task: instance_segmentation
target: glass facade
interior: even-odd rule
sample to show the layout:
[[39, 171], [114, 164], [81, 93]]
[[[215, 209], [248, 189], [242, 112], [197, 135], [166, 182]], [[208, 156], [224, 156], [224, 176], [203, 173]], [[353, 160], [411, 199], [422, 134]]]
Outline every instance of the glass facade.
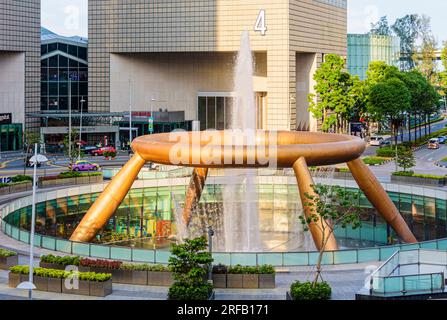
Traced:
[[366, 72], [371, 61], [384, 61], [389, 65], [398, 66], [399, 62], [400, 44], [399, 37], [362, 34], [348, 34], [348, 52], [347, 63], [349, 72], [353, 75], [358, 75], [362, 81], [366, 78]]
[[41, 111], [62, 111], [66, 112], [69, 108], [69, 97], [71, 92], [71, 107], [72, 111], [76, 112], [80, 111], [82, 97], [85, 101], [83, 104], [83, 112], [88, 112], [88, 75], [87, 52], [87, 44], [81, 43], [78, 45], [66, 43], [62, 40], [55, 39], [54, 42], [46, 43], [41, 45]]
[[198, 119], [200, 122], [200, 130], [207, 130], [212, 129], [221, 130], [228, 129], [231, 124], [231, 111], [233, 103], [233, 98], [228, 96], [227, 97], [219, 96], [220, 97], [212, 96], [202, 96], [198, 98]]
[[14, 151], [21, 150], [23, 145], [23, 131], [22, 124], [8, 124], [4, 125], [0, 125], [0, 151]]

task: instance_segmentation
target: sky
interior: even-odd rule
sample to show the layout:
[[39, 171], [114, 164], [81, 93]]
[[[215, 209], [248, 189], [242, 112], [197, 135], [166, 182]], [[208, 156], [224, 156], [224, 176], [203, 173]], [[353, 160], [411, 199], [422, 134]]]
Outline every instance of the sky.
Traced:
[[[445, 18], [445, 12], [447, 12], [447, 1], [442, 0], [348, 0], [348, 33], [367, 33], [370, 29], [370, 24], [379, 20], [381, 16], [387, 15], [390, 23], [394, 22], [396, 18], [412, 13], [425, 14], [431, 17], [432, 31], [439, 42], [447, 41], [447, 22]], [[71, 36], [76, 35], [84, 37], [88, 37], [88, 21], [87, 17], [88, 7], [88, 0], [42, 0], [42, 25], [52, 31], [65, 36]]]

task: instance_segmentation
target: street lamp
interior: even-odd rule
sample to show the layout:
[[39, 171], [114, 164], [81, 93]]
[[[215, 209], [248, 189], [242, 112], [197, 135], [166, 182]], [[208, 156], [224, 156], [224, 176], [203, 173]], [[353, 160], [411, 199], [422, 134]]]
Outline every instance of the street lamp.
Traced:
[[69, 102], [68, 100], [69, 118], [69, 129], [68, 137], [69, 151], [68, 155], [70, 163], [72, 162], [71, 155], [72, 157], [72, 143], [71, 139], [72, 123], [72, 115], [71, 96], [71, 82], [70, 73], [68, 76], [68, 96]]
[[129, 147], [130, 147], [132, 140], [132, 102], [131, 85], [131, 80], [129, 77]]
[[82, 123], [83, 109], [83, 105], [85, 101], [83, 96], [82, 96], [80, 101], [81, 105], [80, 121], [79, 136], [79, 147], [78, 156], [78, 160], [80, 160], [81, 156], [81, 150], [82, 132]]
[[[214, 231], [212, 228], [212, 226], [208, 226], [208, 246], [210, 255], [212, 256], [212, 238], [214, 235]], [[208, 269], [208, 277], [209, 281], [212, 281], [212, 263], [210, 263]]]

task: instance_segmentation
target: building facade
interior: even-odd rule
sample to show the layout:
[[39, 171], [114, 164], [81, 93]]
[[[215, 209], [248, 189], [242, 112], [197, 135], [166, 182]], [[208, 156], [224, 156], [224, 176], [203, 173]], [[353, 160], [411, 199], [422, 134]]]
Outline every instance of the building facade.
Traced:
[[20, 0], [14, 1], [0, 0], [0, 115], [2, 119], [9, 117], [5, 124], [0, 124], [0, 135], [1, 151], [16, 150], [21, 148], [23, 140], [23, 130], [37, 130], [39, 126], [37, 119], [29, 118], [26, 114], [40, 110], [40, 0]]
[[400, 40], [398, 37], [366, 34], [348, 34], [348, 50], [347, 63], [349, 72], [353, 75], [358, 75], [362, 81], [366, 78], [366, 72], [371, 61], [383, 61], [390, 65], [399, 67], [400, 49]]
[[184, 111], [186, 120], [201, 120], [201, 128], [222, 128], [226, 126], [225, 111], [230, 106], [233, 89], [233, 71], [236, 55], [240, 46], [241, 33], [245, 30], [249, 31], [255, 63], [254, 74], [254, 89], [256, 93], [258, 127], [265, 129], [317, 130], [317, 122], [309, 115], [307, 95], [313, 90], [313, 74], [326, 53], [334, 53], [346, 56], [347, 0], [262, 0], [254, 2], [222, 0], [175, 0], [171, 1], [155, 0], [132, 0], [128, 1], [90, 0], [89, 7], [89, 112], [126, 112], [131, 105], [132, 110], [146, 112], [153, 110], [175, 112]]

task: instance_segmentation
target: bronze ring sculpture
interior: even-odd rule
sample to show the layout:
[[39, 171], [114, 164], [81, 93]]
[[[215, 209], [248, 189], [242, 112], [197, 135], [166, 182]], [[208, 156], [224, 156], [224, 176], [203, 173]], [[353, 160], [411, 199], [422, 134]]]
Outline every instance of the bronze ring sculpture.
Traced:
[[[296, 176], [302, 202], [308, 202], [305, 195], [313, 192], [313, 180], [308, 169], [308, 165], [316, 166], [337, 164], [346, 162], [360, 188], [372, 204], [402, 240], [408, 243], [418, 242], [410, 229], [380, 183], [360, 158], [365, 149], [365, 142], [355, 136], [307, 132], [279, 131], [257, 131], [253, 139], [239, 139], [238, 144], [233, 141], [241, 137], [230, 131], [207, 131], [203, 132], [178, 132], [143, 136], [134, 140], [132, 144], [134, 155], [113, 179], [85, 215], [69, 240], [84, 242], [91, 241], [107, 222], [117, 209], [131, 187], [139, 172], [146, 162], [195, 167], [186, 195], [183, 217], [184, 221], [188, 226], [194, 204], [198, 202], [205, 183], [209, 168], [251, 168], [268, 167], [272, 163], [264, 160], [273, 160], [276, 168], [293, 168]], [[316, 246], [320, 249], [322, 236], [320, 228], [310, 226], [310, 230]], [[332, 234], [324, 250], [337, 250], [338, 246]], [[304, 215], [310, 215], [310, 208], [304, 206]], [[318, 223], [327, 223], [325, 220]]]

